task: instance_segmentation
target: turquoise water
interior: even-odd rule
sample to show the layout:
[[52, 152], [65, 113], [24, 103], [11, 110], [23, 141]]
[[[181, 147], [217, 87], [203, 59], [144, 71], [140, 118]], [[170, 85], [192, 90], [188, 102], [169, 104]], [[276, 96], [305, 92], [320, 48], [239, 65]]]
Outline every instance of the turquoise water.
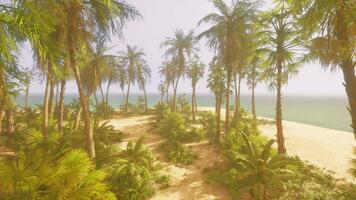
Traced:
[[[283, 118], [286, 120], [303, 123], [327, 128], [351, 132], [352, 130], [350, 126], [351, 122], [350, 117], [346, 109], [347, 105], [347, 101], [346, 97], [336, 96], [283, 96]], [[258, 116], [274, 118], [275, 106], [275, 96], [256, 96], [256, 104]], [[214, 106], [214, 99], [212, 95], [206, 94], [197, 95], [197, 100], [198, 106]], [[32, 106], [36, 104], [42, 104], [43, 98], [43, 94], [31, 94], [29, 104]], [[112, 94], [109, 98], [109, 102], [113, 107], [117, 107], [122, 101], [122, 96], [118, 94]], [[250, 95], [243, 95], [241, 98], [241, 103], [247, 111], [251, 110]], [[153, 106], [159, 101], [160, 97], [158, 94], [148, 94], [148, 102], [149, 106]], [[78, 96], [74, 94], [68, 94], [65, 99], [65, 102], [68, 103]], [[132, 94], [130, 98], [131, 102], [136, 102], [138, 98], [139, 94]], [[24, 96], [19, 96], [16, 101], [20, 104], [24, 104]]]

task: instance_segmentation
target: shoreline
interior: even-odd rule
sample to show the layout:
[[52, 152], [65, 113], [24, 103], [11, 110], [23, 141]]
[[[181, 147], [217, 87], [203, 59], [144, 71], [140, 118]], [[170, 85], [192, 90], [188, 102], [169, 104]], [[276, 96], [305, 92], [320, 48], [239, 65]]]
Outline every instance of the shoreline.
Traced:
[[[341, 178], [350, 181], [354, 181], [354, 180], [348, 171], [351, 167], [350, 159], [356, 156], [353, 153], [353, 148], [356, 147], [356, 142], [352, 133], [331, 129], [295, 122], [283, 120], [283, 125], [285, 140], [285, 144], [287, 149], [287, 153], [292, 156], [297, 156], [301, 159], [307, 161], [316, 166], [332, 172], [336, 178]], [[276, 129], [275, 125], [271, 124], [265, 124], [259, 126], [260, 133], [270, 139], [275, 139]], [[210, 111], [214, 112], [214, 107], [198, 107], [198, 111]], [[222, 116], [225, 117], [225, 109], [222, 109]], [[261, 119], [273, 120], [275, 119], [268, 118], [258, 117]]]

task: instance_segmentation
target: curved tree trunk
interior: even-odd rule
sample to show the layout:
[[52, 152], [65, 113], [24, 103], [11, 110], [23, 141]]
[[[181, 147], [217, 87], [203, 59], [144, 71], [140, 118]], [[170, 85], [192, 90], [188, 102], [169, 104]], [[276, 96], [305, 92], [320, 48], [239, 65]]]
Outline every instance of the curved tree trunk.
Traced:
[[103, 90], [102, 85], [100, 82], [99, 87], [100, 91], [102, 100], [102, 103], [106, 104], [105, 103], [105, 99]]
[[277, 89], [276, 111], [276, 122], [277, 134], [278, 152], [279, 154], [286, 153], [283, 130], [282, 119], [282, 101], [281, 103], [282, 95], [281, 91], [282, 83], [282, 67], [280, 63], [279, 65], [277, 65]]
[[110, 78], [107, 85], [106, 96], [105, 103], [108, 108], [109, 105], [109, 92], [112, 80], [112, 78]]
[[42, 132], [43, 136], [45, 139], [48, 138], [48, 134], [49, 118], [49, 108], [50, 84], [51, 74], [49, 73], [48, 72], [47, 77], [45, 91], [44, 101], [43, 106], [43, 119]]
[[192, 97], [191, 101], [192, 107], [192, 117], [194, 123], [195, 121], [195, 88], [196, 90], [195, 86], [193, 86]]
[[60, 86], [59, 104], [58, 113], [58, 129], [60, 134], [63, 135], [64, 119], [64, 100], [65, 94], [66, 80], [62, 80]]
[[349, 105], [348, 110], [350, 114], [352, 122], [351, 128], [352, 127], [355, 139], [356, 141], [356, 80], [355, 69], [351, 61], [350, 60], [348, 61], [344, 61], [342, 65], [342, 67], [344, 78], [344, 86], [348, 97], [348, 101]]
[[126, 96], [125, 111], [126, 113], [128, 110], [129, 99], [129, 95], [131, 83], [129, 80], [128, 87]]
[[80, 74], [80, 70], [77, 64], [76, 55], [77, 48], [78, 46], [77, 42], [78, 36], [78, 30], [79, 24], [78, 24], [80, 17], [80, 12], [78, 12], [80, 5], [75, 1], [71, 1], [69, 5], [68, 12], [67, 22], [68, 26], [68, 32], [67, 36], [68, 40], [68, 51], [70, 68], [72, 69], [77, 84], [80, 100], [81, 106], [83, 110], [84, 127], [84, 131], [86, 140], [87, 151], [91, 159], [95, 162], [95, 147], [92, 129], [91, 126], [91, 119], [89, 111], [88, 101], [84, 90]]

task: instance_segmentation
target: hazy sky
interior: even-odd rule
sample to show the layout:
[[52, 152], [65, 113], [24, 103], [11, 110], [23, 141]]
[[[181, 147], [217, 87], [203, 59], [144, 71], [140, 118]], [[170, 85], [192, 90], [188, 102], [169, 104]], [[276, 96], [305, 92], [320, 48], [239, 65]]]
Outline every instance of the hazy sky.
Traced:
[[[201, 27], [197, 28], [197, 23], [204, 15], [216, 11], [209, 0], [128, 0], [128, 2], [135, 6], [139, 10], [144, 19], [138, 21], [132, 22], [127, 25], [124, 31], [125, 39], [121, 40], [113, 38], [109, 46], [117, 46], [109, 53], [115, 53], [121, 49], [125, 49], [126, 44], [136, 45], [143, 49], [146, 54], [146, 59], [152, 70], [152, 80], [148, 87], [147, 91], [151, 93], [156, 93], [158, 84], [161, 79], [158, 74], [158, 69], [162, 62], [163, 49], [159, 49], [160, 43], [167, 37], [173, 35], [173, 30], [179, 28], [183, 29], [186, 32], [194, 28], [197, 34], [207, 27]], [[342, 73], [339, 71], [332, 73], [322, 69], [318, 63], [308, 64], [301, 68], [299, 74], [291, 79], [288, 85], [283, 88], [284, 94], [294, 94], [317, 95], [328, 94], [345, 95], [344, 89], [342, 85]], [[211, 51], [201, 42], [199, 55], [206, 64], [211, 60]], [[21, 63], [24, 67], [32, 67], [31, 53], [29, 49], [24, 48]], [[186, 79], [181, 81], [179, 91], [187, 93], [191, 93], [190, 80]], [[42, 93], [44, 89], [44, 83], [36, 82], [31, 85], [30, 91], [36, 93]], [[206, 86], [206, 77], [198, 83], [197, 90], [200, 93], [210, 93]], [[257, 87], [257, 94], [273, 94], [262, 84]], [[77, 87], [72, 81], [67, 87], [67, 93], [77, 93]], [[246, 94], [250, 93], [247, 87], [243, 84], [241, 93]], [[113, 86], [110, 92], [121, 92], [117, 86]], [[138, 88], [134, 87], [133, 92], [139, 92]], [[264, 8], [272, 6], [267, 3]]]

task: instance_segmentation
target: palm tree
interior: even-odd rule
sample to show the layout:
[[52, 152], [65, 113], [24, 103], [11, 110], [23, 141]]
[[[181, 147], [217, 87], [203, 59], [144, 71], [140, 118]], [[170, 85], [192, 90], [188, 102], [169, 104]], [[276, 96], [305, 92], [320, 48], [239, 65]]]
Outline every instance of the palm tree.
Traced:
[[160, 104], [163, 104], [164, 100], [163, 101], [164, 95], [167, 91], [168, 89], [167, 85], [168, 85], [166, 82], [161, 80], [160, 84], [158, 86], [158, 90], [160, 94]]
[[180, 78], [183, 77], [186, 69], [186, 59], [190, 57], [191, 53], [196, 50], [197, 50], [196, 45], [196, 41], [194, 37], [194, 32], [190, 31], [188, 34], [184, 34], [183, 30], [178, 29], [174, 31], [174, 37], [170, 37], [166, 38], [164, 42], [161, 43], [161, 48], [166, 48], [165, 57], [171, 57], [172, 63], [174, 62], [175, 66], [175, 69], [172, 74], [173, 75], [172, 79], [173, 87], [174, 87], [173, 92], [173, 103], [172, 107], [175, 112], [176, 108], [176, 100], [177, 90]]
[[242, 172], [238, 178], [237, 192], [240, 194], [249, 191], [255, 200], [262, 200], [266, 199], [266, 191], [269, 189], [276, 189], [283, 190], [288, 182], [296, 177], [296, 175], [293, 171], [286, 169], [286, 166], [291, 165], [295, 165], [295, 161], [289, 158], [284, 154], [279, 154], [275, 156], [272, 156], [271, 153], [272, 146], [275, 141], [271, 140], [264, 146], [262, 151], [260, 153], [255, 145], [251, 143], [246, 135], [243, 133], [241, 134], [245, 144], [246, 158], [237, 158], [236, 160], [238, 164], [242, 167]]
[[245, 37], [251, 21], [254, 17], [257, 11], [257, 7], [261, 4], [256, 1], [233, 1], [231, 6], [229, 6], [222, 0], [213, 0], [214, 5], [217, 9], [219, 13], [211, 13], [202, 18], [198, 24], [199, 25], [203, 23], [213, 24], [210, 28], [198, 35], [198, 39], [205, 37], [208, 39], [208, 45], [212, 48], [220, 52], [225, 67], [227, 79], [226, 96], [226, 106], [225, 129], [226, 133], [230, 127], [230, 97], [231, 83], [234, 70], [238, 67], [240, 67], [238, 58], [241, 57], [243, 49], [242, 50], [241, 40]]
[[297, 26], [293, 23], [290, 15], [286, 9], [284, 3], [283, 3], [275, 9], [266, 14], [262, 19], [265, 26], [268, 37], [269, 38], [267, 46], [269, 49], [266, 62], [267, 67], [266, 72], [266, 77], [270, 84], [270, 88], [277, 90], [276, 103], [276, 121], [277, 133], [278, 153], [286, 153], [286, 147], [285, 149], [282, 121], [282, 101], [281, 103], [282, 95], [281, 87], [288, 82], [288, 77], [298, 72], [297, 69], [302, 60], [297, 58], [301, 42], [298, 37]]
[[267, 38], [263, 31], [256, 31], [253, 36], [250, 47], [248, 50], [248, 54], [249, 54], [247, 63], [248, 65], [245, 70], [247, 82], [246, 82], [252, 93], [251, 96], [251, 109], [254, 121], [255, 120], [257, 119], [256, 113], [255, 94], [255, 89], [257, 86], [257, 84], [263, 80], [263, 74], [266, 67], [264, 65], [263, 61], [265, 60], [266, 54], [269, 51], [265, 48], [264, 44], [266, 44]]
[[80, 46], [88, 44], [90, 32], [98, 31], [108, 37], [110, 32], [120, 34], [122, 29], [121, 28], [126, 21], [134, 19], [137, 17], [138, 13], [133, 7], [124, 3], [111, 0], [98, 2], [98, 1], [71, 0], [69, 1], [61, 1], [66, 15], [63, 21], [65, 22], [67, 31], [67, 49], [69, 56], [69, 67], [72, 69], [78, 88], [83, 115], [84, 125], [84, 130], [86, 138], [87, 149], [91, 158], [95, 159], [95, 148], [91, 124], [91, 119], [89, 111], [87, 96], [85, 94], [80, 73], [77, 56], [78, 56], [78, 50]]
[[221, 116], [221, 105], [222, 105], [226, 90], [226, 74], [224, 70], [224, 67], [221, 60], [218, 56], [215, 56], [209, 65], [208, 84], [208, 86], [214, 95], [215, 97], [215, 107], [216, 125], [217, 125], [215, 137], [215, 141], [218, 143], [220, 142], [221, 124], [220, 126]]
[[126, 85], [128, 81], [127, 76], [127, 71], [124, 64], [119, 60], [116, 66], [118, 68], [116, 69], [118, 74], [117, 81], [119, 84], [120, 89], [121, 87], [123, 102], [122, 101], [123, 105], [126, 101], [125, 98], [125, 85]]
[[302, 27], [304, 37], [310, 41], [309, 50], [311, 59], [318, 60], [325, 67], [331, 67], [333, 70], [336, 66], [341, 68], [344, 76], [344, 84], [348, 98], [349, 104], [348, 110], [352, 119], [352, 126], [355, 138], [356, 140], [356, 92], [355, 88], [356, 83], [355, 64], [355, 43], [354, 39], [355, 21], [355, 2], [352, 0], [345, 0], [341, 1], [335, 0], [319, 0], [299, 1], [294, 0], [290, 1], [291, 10], [295, 15], [296, 20]]
[[144, 94], [145, 102], [145, 111], [147, 111], [147, 99], [146, 88], [147, 82], [149, 82], [151, 78], [151, 70], [145, 62], [143, 62], [137, 66], [137, 82], [140, 89], [143, 90]]
[[127, 81], [128, 83], [126, 96], [125, 109], [126, 113], [128, 111], [129, 97], [129, 95], [131, 84], [135, 84], [135, 83], [137, 79], [137, 71], [140, 64], [144, 63], [144, 57], [145, 55], [141, 49], [140, 49], [136, 46], [131, 47], [130, 45], [127, 45], [127, 50], [125, 51], [120, 51], [119, 54], [119, 58], [124, 66], [126, 66]]
[[173, 87], [173, 92], [175, 87], [174, 86], [175, 84], [174, 77], [176, 69], [176, 68], [173, 61], [170, 62], [166, 61], [164, 61], [162, 66], [160, 66], [159, 72], [162, 78], [163, 77], [164, 77], [164, 81], [166, 84], [166, 101], [168, 104], [169, 98], [169, 88], [171, 84]]
[[204, 75], [204, 67], [205, 67], [203, 63], [201, 63], [199, 58], [196, 54], [196, 56], [190, 60], [188, 68], [186, 73], [187, 77], [191, 79], [192, 91], [192, 100], [191, 98], [192, 104], [192, 111], [193, 121], [195, 121], [195, 114], [197, 109], [196, 96], [196, 86], [198, 82]]

